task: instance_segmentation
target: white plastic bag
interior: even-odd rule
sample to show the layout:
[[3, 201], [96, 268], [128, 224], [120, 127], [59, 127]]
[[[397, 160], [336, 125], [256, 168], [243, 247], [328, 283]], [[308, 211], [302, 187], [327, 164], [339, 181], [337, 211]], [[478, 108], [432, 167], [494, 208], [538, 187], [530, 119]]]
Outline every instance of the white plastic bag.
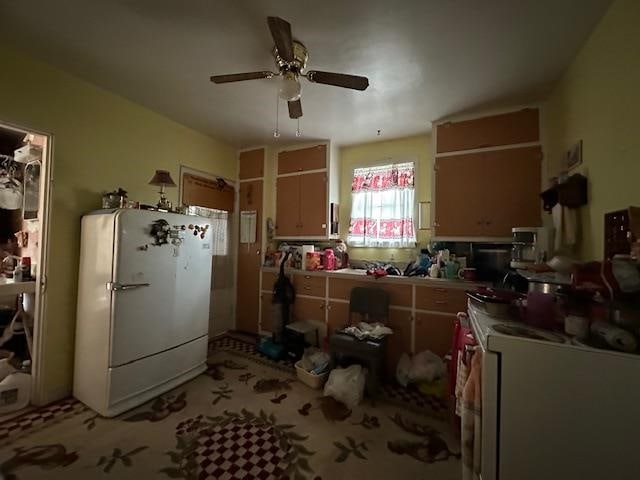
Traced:
[[428, 350], [419, 353], [414, 356], [411, 361], [411, 367], [409, 373], [409, 380], [416, 383], [423, 382], [430, 383], [437, 379], [444, 377], [446, 374], [446, 366], [440, 357], [434, 353]]
[[396, 372], [396, 376], [397, 382], [402, 386], [406, 388], [410, 381], [411, 359], [407, 353], [403, 353], [397, 365]]
[[360, 403], [363, 397], [366, 378], [366, 370], [359, 365], [352, 365], [344, 369], [340, 368], [335, 369], [330, 372], [329, 378], [324, 388], [324, 396], [330, 396], [346, 405], [351, 410]]

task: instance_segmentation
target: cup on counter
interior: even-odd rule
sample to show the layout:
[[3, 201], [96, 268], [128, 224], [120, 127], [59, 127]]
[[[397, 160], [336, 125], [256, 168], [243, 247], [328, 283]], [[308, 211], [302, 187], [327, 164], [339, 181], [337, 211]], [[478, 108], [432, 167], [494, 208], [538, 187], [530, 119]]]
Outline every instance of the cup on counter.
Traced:
[[461, 268], [458, 273], [458, 278], [462, 280], [471, 281], [475, 281], [477, 278], [477, 272], [475, 268], [469, 267], [465, 267], [467, 268]]

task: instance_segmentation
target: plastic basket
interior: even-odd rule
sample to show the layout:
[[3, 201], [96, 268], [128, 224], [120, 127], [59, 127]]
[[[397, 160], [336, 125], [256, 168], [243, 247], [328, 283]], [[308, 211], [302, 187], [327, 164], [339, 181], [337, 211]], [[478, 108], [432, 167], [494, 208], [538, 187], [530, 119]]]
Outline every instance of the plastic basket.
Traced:
[[318, 375], [307, 371], [299, 366], [300, 362], [296, 362], [295, 366], [297, 375], [300, 381], [304, 383], [314, 389], [318, 390], [322, 388], [328, 377], [329, 372], [328, 370]]

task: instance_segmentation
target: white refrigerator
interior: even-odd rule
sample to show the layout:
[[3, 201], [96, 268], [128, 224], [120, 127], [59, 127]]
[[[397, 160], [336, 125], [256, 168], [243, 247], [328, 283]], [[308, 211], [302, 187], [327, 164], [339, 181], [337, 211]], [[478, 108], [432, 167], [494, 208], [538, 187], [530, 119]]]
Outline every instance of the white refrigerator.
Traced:
[[75, 349], [74, 396], [103, 416], [114, 416], [139, 405], [202, 373], [206, 368], [210, 288], [212, 259], [211, 251], [212, 235], [207, 218], [133, 209], [97, 210], [84, 216], [82, 222]]

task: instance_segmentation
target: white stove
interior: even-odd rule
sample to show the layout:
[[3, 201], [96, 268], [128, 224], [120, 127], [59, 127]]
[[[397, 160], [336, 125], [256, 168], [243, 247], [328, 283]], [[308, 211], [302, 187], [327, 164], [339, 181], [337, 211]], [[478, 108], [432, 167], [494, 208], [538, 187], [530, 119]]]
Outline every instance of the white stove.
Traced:
[[507, 319], [491, 317], [469, 303], [469, 317], [474, 334], [483, 352], [482, 393], [482, 480], [521, 480], [558, 479], [566, 480], [637, 479], [640, 473], [640, 457], [637, 453], [637, 431], [640, 426], [640, 356], [598, 349], [582, 345], [574, 345], [566, 336], [529, 327]]

